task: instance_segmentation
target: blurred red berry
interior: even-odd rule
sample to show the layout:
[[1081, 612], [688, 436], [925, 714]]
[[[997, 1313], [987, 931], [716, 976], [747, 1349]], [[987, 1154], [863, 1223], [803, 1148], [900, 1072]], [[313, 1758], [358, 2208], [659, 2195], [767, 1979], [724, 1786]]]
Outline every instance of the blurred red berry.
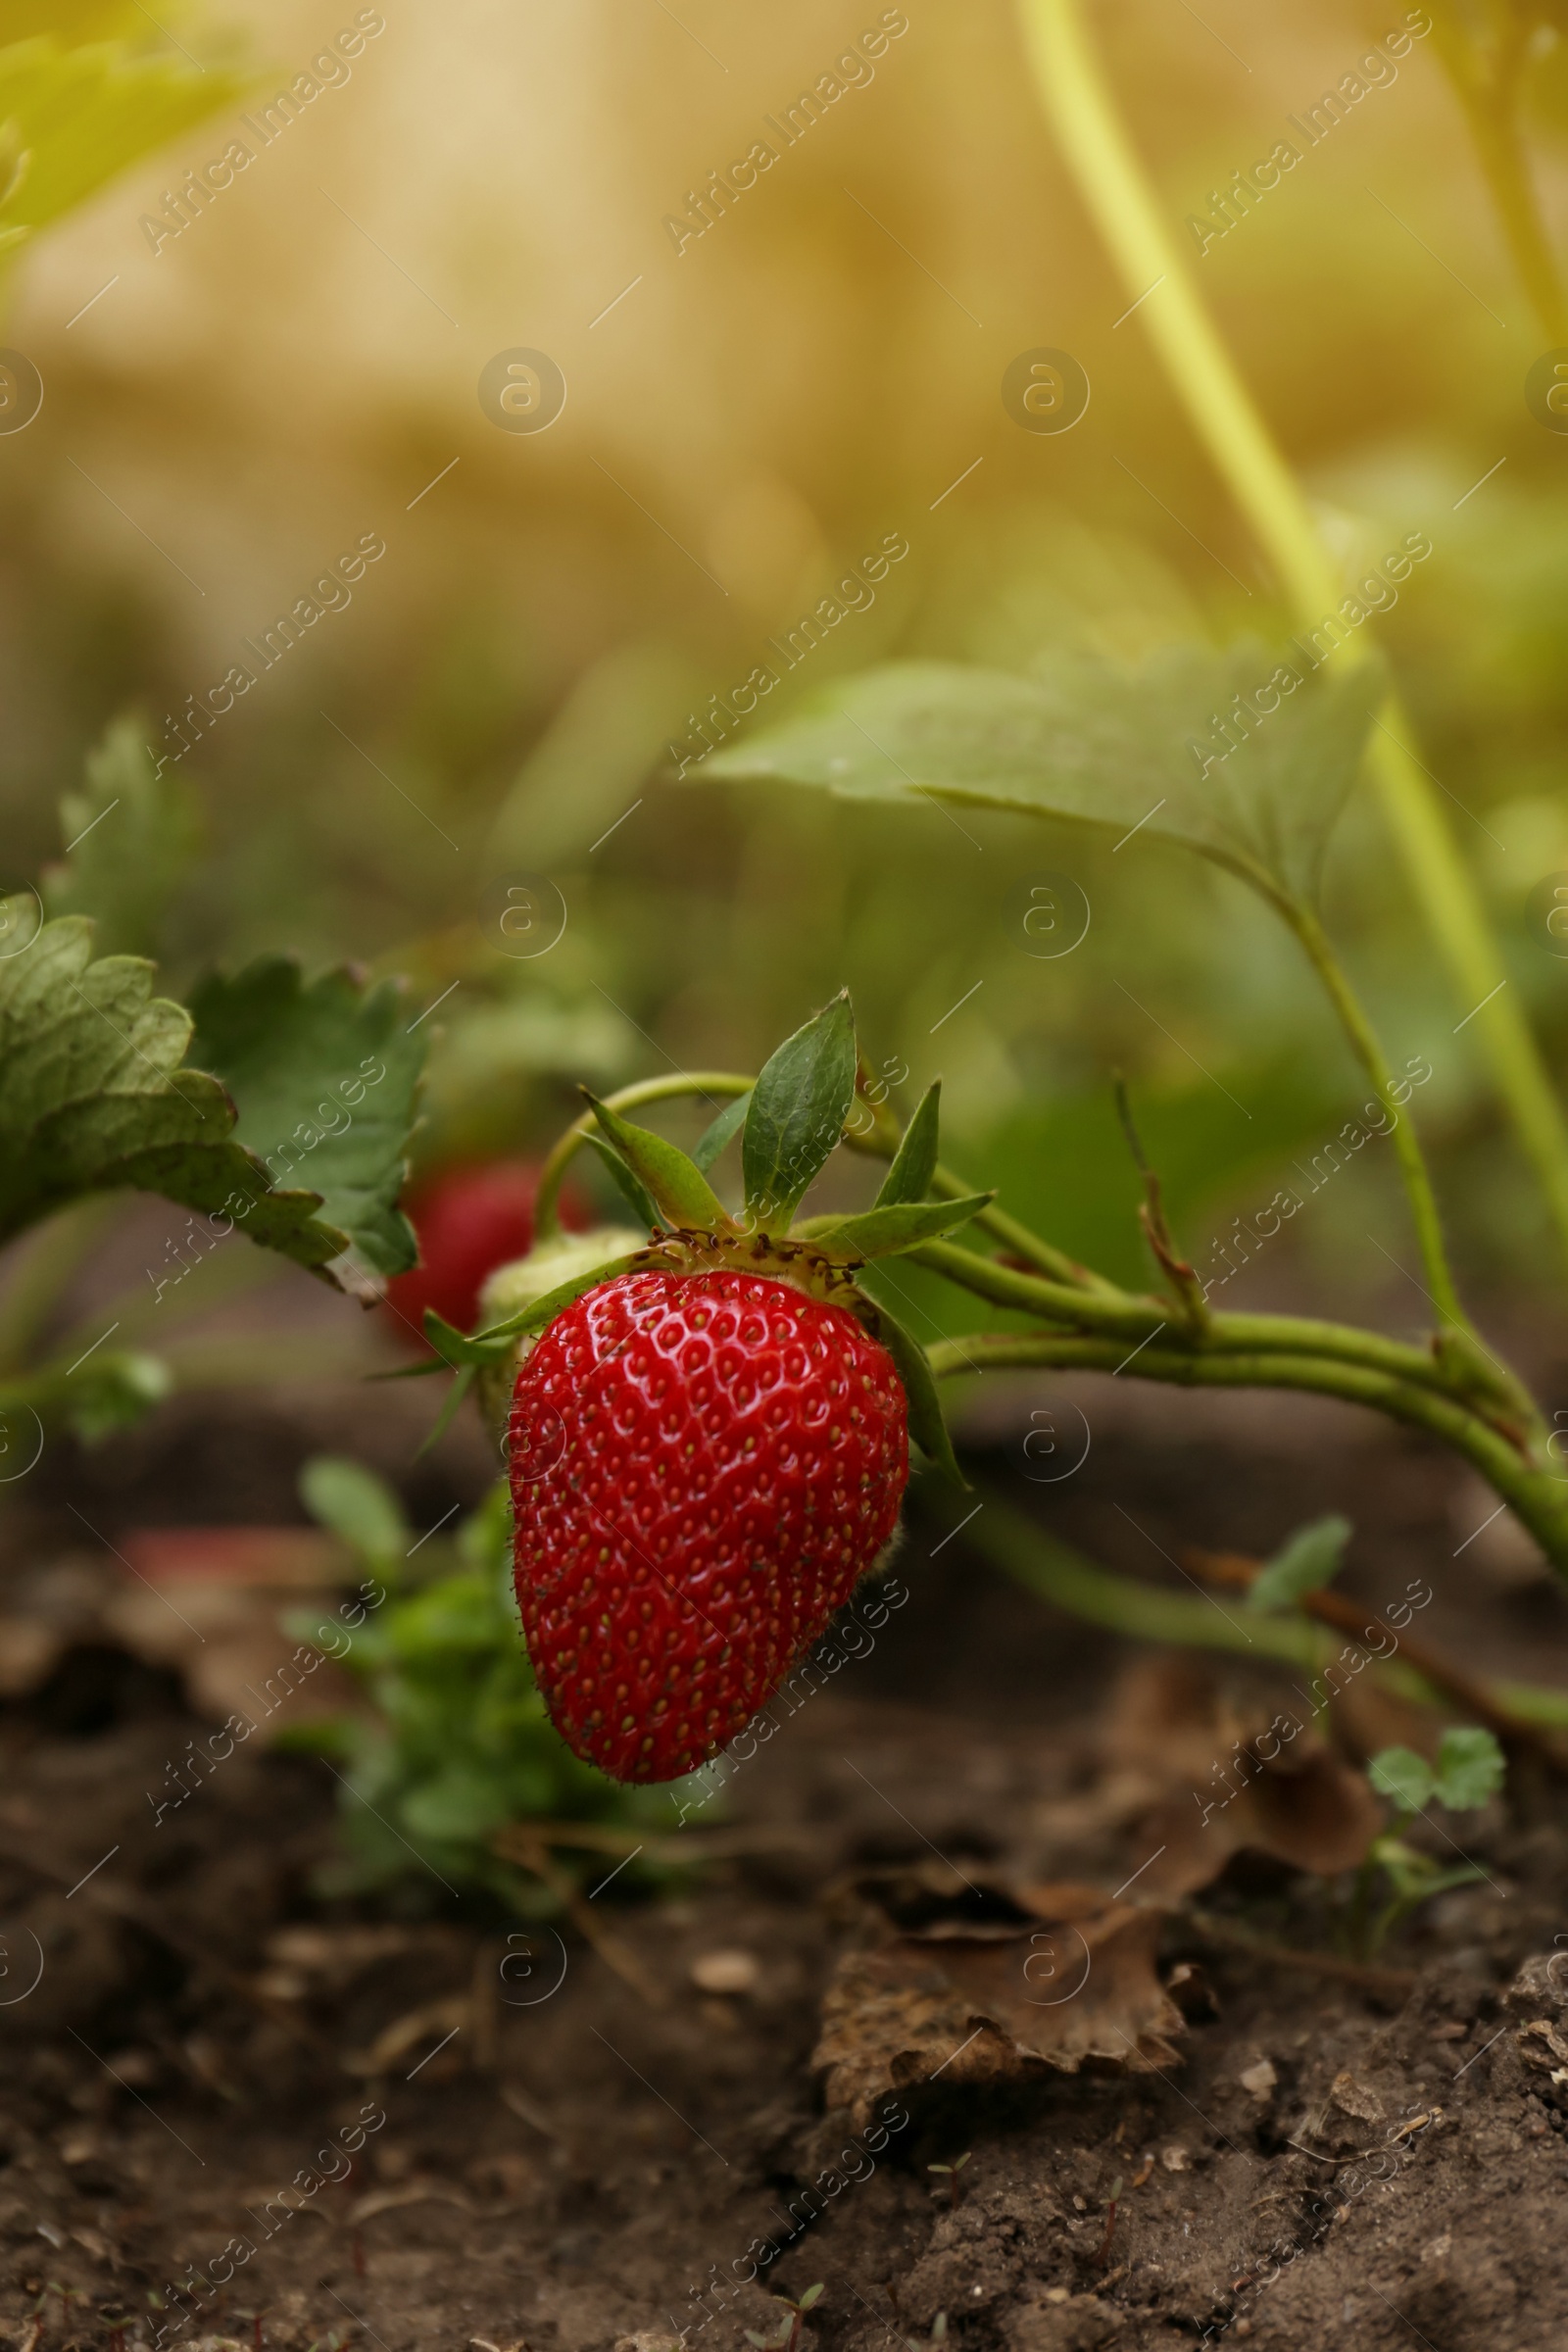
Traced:
[[[423, 1312], [428, 1305], [461, 1331], [472, 1330], [477, 1320], [480, 1290], [494, 1269], [527, 1253], [533, 1241], [533, 1206], [539, 1172], [537, 1162], [508, 1159], [487, 1164], [454, 1166], [416, 1188], [403, 1203], [418, 1237], [421, 1264], [388, 1283], [387, 1308], [403, 1338], [423, 1343]], [[580, 1223], [569, 1202], [563, 1202], [563, 1223], [572, 1230]]]

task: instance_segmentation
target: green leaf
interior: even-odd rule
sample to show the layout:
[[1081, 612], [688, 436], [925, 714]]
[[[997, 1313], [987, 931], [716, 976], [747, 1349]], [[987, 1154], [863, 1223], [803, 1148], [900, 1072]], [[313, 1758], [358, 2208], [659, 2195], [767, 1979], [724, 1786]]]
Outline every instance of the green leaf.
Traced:
[[764, 1231], [782, 1228], [838, 1144], [854, 1099], [857, 1055], [853, 1013], [847, 990], [782, 1044], [763, 1066], [751, 1099], [742, 1141], [747, 1212]]
[[726, 1232], [734, 1230], [732, 1221], [702, 1173], [684, 1152], [650, 1130], [629, 1123], [583, 1088], [605, 1137], [656, 1203], [661, 1222], [678, 1227]]
[[705, 1174], [716, 1161], [733, 1137], [746, 1122], [752, 1094], [748, 1093], [735, 1098], [715, 1116], [697, 1143], [691, 1155], [695, 1163]]
[[875, 1200], [877, 1209], [899, 1203], [923, 1201], [928, 1195], [938, 1158], [941, 1079], [935, 1080], [926, 1092], [907, 1125]]
[[1345, 1547], [1353, 1530], [1348, 1521], [1335, 1514], [1298, 1529], [1282, 1548], [1266, 1562], [1247, 1594], [1247, 1606], [1269, 1612], [1289, 1611], [1297, 1606], [1305, 1595], [1328, 1585], [1341, 1568]]
[[946, 1234], [971, 1219], [996, 1197], [989, 1192], [949, 1202], [905, 1201], [843, 1217], [809, 1219], [800, 1232], [833, 1258], [858, 1262], [895, 1254]]
[[[25, 164], [0, 201], [0, 231], [23, 237], [74, 208], [130, 164], [248, 92], [251, 77], [175, 54], [140, 54], [128, 42], [96, 40], [69, 49], [50, 37], [15, 39], [16, 30], [29, 29], [36, 11], [6, 7], [0, 23], [13, 28], [11, 44], [0, 49], [0, 122], [16, 122]], [[109, 12], [75, 10], [80, 31], [98, 30]], [[139, 21], [126, 9], [122, 22]]]
[[1374, 1788], [1405, 1813], [1417, 1813], [1431, 1800], [1436, 1788], [1434, 1776], [1425, 1759], [1409, 1748], [1396, 1746], [1381, 1750], [1368, 1765], [1368, 1776]]
[[[1386, 673], [1377, 659], [1340, 662], [1315, 672], [1298, 647], [1283, 658], [1254, 639], [1219, 651], [1198, 645], [1167, 649], [1137, 669], [1079, 654], [1054, 654], [1031, 678], [927, 662], [888, 665], [834, 685], [783, 725], [721, 750], [703, 762], [704, 777], [790, 779], [849, 797], [916, 805], [924, 797], [1161, 834], [1235, 871], [1275, 897], [1315, 899], [1326, 844], [1357, 770]], [[1278, 693], [1277, 708], [1259, 716], [1254, 699]], [[1253, 715], [1226, 718], [1239, 696]], [[1277, 684], [1282, 667], [1298, 680], [1287, 693]], [[1236, 739], [1228, 751], [1221, 720]]]
[[406, 1026], [406, 1005], [398, 985], [389, 980], [368, 988], [344, 969], [329, 971], [307, 984], [295, 959], [269, 956], [231, 976], [214, 975], [193, 991], [194, 1058], [220, 1078], [239, 1104], [238, 1137], [260, 1157], [272, 1177], [308, 1181], [321, 1197], [323, 1215], [343, 1232], [369, 1267], [383, 1276], [402, 1272], [417, 1262], [416, 1237], [399, 1205], [426, 1033]]
[[880, 1300], [875, 1307], [877, 1336], [892, 1356], [906, 1397], [909, 1435], [935, 1468], [958, 1486], [968, 1488], [955, 1455], [933, 1374], [922, 1347]]
[[300, 1496], [313, 1518], [372, 1563], [380, 1565], [402, 1558], [411, 1534], [400, 1500], [392, 1489], [372, 1472], [347, 1457], [317, 1455], [306, 1461], [298, 1480]]
[[1455, 1727], [1445, 1730], [1440, 1743], [1434, 1792], [1446, 1807], [1454, 1811], [1476, 1810], [1485, 1805], [1502, 1786], [1506, 1768], [1504, 1754], [1493, 1732], [1480, 1727]]
[[586, 1140], [602, 1159], [617, 1189], [633, 1211], [639, 1225], [648, 1230], [658, 1229], [662, 1222], [657, 1205], [647, 1189], [619, 1153], [611, 1148], [601, 1136], [590, 1134]]
[[65, 861], [44, 870], [43, 897], [50, 915], [82, 914], [94, 919], [94, 943], [100, 955], [127, 953], [156, 956], [166, 908], [194, 860], [200, 842], [199, 808], [190, 783], [172, 773], [161, 777], [137, 720], [127, 717], [114, 721], [87, 760], [84, 790], [65, 793], [60, 804], [62, 835], [69, 848]]
[[152, 966], [128, 956], [91, 960], [91, 924], [76, 915], [38, 925], [30, 895], [0, 902], [0, 1241], [84, 1195], [130, 1188], [158, 1193], [188, 1207], [225, 1217], [252, 1240], [318, 1270], [346, 1248], [346, 1235], [316, 1217], [321, 1199], [313, 1191], [273, 1191], [268, 1169], [234, 1138], [235, 1108], [218, 1080], [183, 1062], [193, 1024], [184, 1008], [152, 995]]

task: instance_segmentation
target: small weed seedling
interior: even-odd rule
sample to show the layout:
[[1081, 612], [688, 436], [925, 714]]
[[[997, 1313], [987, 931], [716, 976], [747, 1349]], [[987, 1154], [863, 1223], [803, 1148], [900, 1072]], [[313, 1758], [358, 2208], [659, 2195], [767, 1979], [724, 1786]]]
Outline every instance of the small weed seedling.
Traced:
[[[1407, 1842], [1403, 1831], [1434, 1800], [1454, 1813], [1480, 1810], [1501, 1788], [1506, 1765], [1495, 1737], [1485, 1728], [1450, 1728], [1444, 1733], [1435, 1767], [1412, 1749], [1396, 1746], [1381, 1751], [1367, 1768], [1372, 1787], [1394, 1806], [1394, 1827], [1374, 1841], [1357, 1878], [1349, 1913], [1350, 1939], [1363, 1958], [1375, 1955], [1395, 1927], [1418, 1906], [1445, 1890], [1479, 1880], [1486, 1875], [1474, 1862], [1445, 1868]], [[1375, 1892], [1380, 1873], [1389, 1892], [1382, 1908], [1373, 1914]]]
[[932, 2174], [946, 2177], [948, 2185], [948, 2201], [951, 2208], [956, 2208], [962, 2200], [964, 2185], [960, 2177], [963, 2169], [971, 2160], [972, 2151], [966, 2151], [950, 2163], [930, 2163], [926, 2169]]
[[749, 2328], [745, 2330], [746, 2340], [760, 2352], [798, 2352], [805, 2318], [820, 2299], [824, 2291], [824, 2282], [819, 2281], [807, 2288], [798, 2302], [785, 2296], [774, 2297], [788, 2315], [770, 2336]]

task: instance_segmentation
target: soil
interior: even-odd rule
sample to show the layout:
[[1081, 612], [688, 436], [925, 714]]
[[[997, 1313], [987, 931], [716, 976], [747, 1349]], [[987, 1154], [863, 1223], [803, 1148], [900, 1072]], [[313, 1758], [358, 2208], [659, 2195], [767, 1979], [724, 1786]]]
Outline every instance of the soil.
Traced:
[[[147, 1797], [196, 1728], [179, 1676], [106, 1641], [74, 1640], [40, 1685], [0, 1708], [0, 2333], [23, 2352], [145, 2345], [381, 2346], [383, 2352], [608, 2352], [623, 2338], [725, 2352], [786, 2337], [790, 2297], [823, 2282], [802, 2339], [840, 2352], [950, 2342], [961, 2352], [1146, 2352], [1231, 2337], [1259, 2346], [1555, 2352], [1568, 2302], [1568, 1847], [1560, 1788], [1539, 1777], [1463, 1828], [1485, 1879], [1437, 1899], [1365, 1972], [1336, 1970], [1316, 1885], [1244, 1853], [1202, 1896], [1203, 1920], [1166, 1918], [1158, 1963], [1187, 2011], [1176, 2062], [1140, 2074], [1108, 2064], [1005, 2086], [924, 2080], [901, 2089], [879, 2133], [825, 2112], [811, 2056], [834, 1965], [864, 1929], [847, 1883], [892, 1866], [1121, 1886], [1142, 1850], [1115, 1798], [1107, 1705], [1130, 1647], [1042, 1607], [917, 1510], [900, 1565], [910, 1595], [862, 1656], [736, 1774], [721, 1810], [737, 1850], [658, 1897], [611, 1885], [593, 1897], [594, 1942], [567, 1924], [509, 1922], [426, 1881], [380, 1907], [318, 1900], [311, 1873], [332, 1851], [335, 1783], [318, 1762], [241, 1749], [155, 1833]], [[1338, 1506], [1358, 1525], [1351, 1589], [1375, 1600], [1421, 1573], [1437, 1592], [1423, 1629], [1476, 1668], [1568, 1684], [1568, 1605], [1491, 1540], [1453, 1556], [1481, 1509], [1458, 1472], [1416, 1442], [1336, 1411], [1055, 1386], [1094, 1419], [1091, 1454], [1070, 1478], [1039, 1484], [1016, 1392], [972, 1429], [972, 1474], [1105, 1562], [1174, 1584], [1184, 1544], [1268, 1550], [1298, 1521]], [[74, 1467], [69, 1494], [108, 1544], [149, 1519], [293, 1519], [292, 1472], [336, 1416], [331, 1442], [408, 1460], [385, 1401], [367, 1425], [363, 1389], [284, 1417], [261, 1400], [193, 1399]], [[36, 1578], [84, 1544], [58, 1484], [8, 1524], [8, 1575]], [[486, 1461], [471, 1433], [427, 1458], [409, 1491], [423, 1524], [477, 1488]]]

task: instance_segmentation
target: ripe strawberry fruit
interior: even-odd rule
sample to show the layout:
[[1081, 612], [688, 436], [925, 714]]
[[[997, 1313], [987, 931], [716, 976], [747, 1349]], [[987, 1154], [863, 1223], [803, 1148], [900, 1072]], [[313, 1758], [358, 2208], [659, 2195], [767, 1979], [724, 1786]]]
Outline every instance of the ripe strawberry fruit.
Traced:
[[554, 1320], [518, 1375], [511, 1418], [517, 1596], [535, 1674], [557, 1726], [574, 1751], [620, 1781], [669, 1781], [699, 1766], [744, 1727], [851, 1594], [893, 1534], [908, 1468], [906, 1396], [893, 1358], [848, 1310], [784, 1282], [724, 1265], [689, 1275], [655, 1268], [623, 1275], [587, 1293]]
[[[937, 1167], [938, 1085], [931, 1086], [905, 1131], [872, 1209], [791, 1226], [797, 1207], [840, 1140], [856, 1100], [858, 1056], [849, 1000], [843, 995], [779, 1048], [751, 1088], [717, 1116], [691, 1157], [599, 1101], [553, 1153], [539, 1197], [536, 1250], [490, 1281], [488, 1327], [467, 1336], [432, 1312], [424, 1319], [433, 1346], [459, 1376], [447, 1412], [477, 1379], [483, 1403], [513, 1384], [508, 1431], [517, 1598], [536, 1676], [558, 1727], [578, 1756], [626, 1781], [669, 1780], [705, 1762], [760, 1709], [894, 1535], [912, 1437], [935, 1466], [958, 1477], [924, 1351], [854, 1279], [864, 1262], [940, 1238], [987, 1207], [991, 1195], [929, 1200], [932, 1185], [956, 1189]], [[613, 1228], [564, 1249], [556, 1229], [554, 1189], [572, 1150], [596, 1143], [652, 1241], [615, 1256]], [[742, 1137], [745, 1211], [730, 1215], [705, 1173], [735, 1133]], [[662, 1079], [626, 1090], [620, 1104], [672, 1091]]]

